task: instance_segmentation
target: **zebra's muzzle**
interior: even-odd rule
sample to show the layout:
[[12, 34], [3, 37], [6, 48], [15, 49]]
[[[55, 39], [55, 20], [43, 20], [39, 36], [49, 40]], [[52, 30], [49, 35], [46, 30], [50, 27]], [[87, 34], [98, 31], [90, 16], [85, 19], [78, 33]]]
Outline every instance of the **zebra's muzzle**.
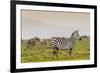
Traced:
[[80, 36], [79, 41], [81, 41], [81, 37]]

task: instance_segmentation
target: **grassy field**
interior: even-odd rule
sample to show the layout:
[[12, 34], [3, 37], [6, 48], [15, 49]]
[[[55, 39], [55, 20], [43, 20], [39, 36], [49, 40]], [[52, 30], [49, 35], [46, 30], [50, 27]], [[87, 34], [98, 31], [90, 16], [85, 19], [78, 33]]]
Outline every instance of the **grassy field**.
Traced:
[[[82, 38], [82, 40], [80, 41], [76, 41], [74, 47], [73, 52], [72, 50], [72, 55], [70, 56], [69, 57], [68, 50], [61, 50], [59, 55], [58, 56], [58, 57], [52, 55], [52, 51], [54, 51], [50, 48], [52, 48], [51, 45], [45, 45], [47, 46], [42, 45], [42, 46], [39, 44], [35, 46], [31, 47], [31, 49], [27, 49], [26, 44], [24, 43], [22, 43], [21, 56], [21, 62], [23, 63], [38, 62], [44, 62], [48, 61], [46, 62], [51, 61], [67, 61], [71, 60], [69, 61], [80, 60], [88, 60], [90, 57], [90, 43], [89, 38]], [[54, 60], [53, 58], [54, 56]]]

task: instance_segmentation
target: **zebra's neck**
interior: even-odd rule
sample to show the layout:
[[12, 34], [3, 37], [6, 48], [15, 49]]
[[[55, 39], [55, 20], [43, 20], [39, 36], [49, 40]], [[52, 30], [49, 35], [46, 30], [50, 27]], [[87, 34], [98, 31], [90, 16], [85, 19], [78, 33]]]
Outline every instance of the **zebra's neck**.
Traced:
[[71, 42], [74, 44], [76, 40], [76, 39], [71, 37]]

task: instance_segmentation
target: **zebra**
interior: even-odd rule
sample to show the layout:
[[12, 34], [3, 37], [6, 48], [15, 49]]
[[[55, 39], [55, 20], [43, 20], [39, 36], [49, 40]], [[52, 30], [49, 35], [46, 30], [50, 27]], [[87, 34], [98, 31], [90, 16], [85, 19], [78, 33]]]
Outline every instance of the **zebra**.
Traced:
[[53, 49], [53, 55], [59, 56], [58, 55], [60, 51], [60, 49], [64, 49], [69, 50], [69, 56], [71, 56], [72, 50], [76, 39], [77, 40], [81, 40], [81, 37], [79, 35], [78, 30], [77, 30], [73, 32], [70, 38], [66, 38], [62, 37], [64, 38], [56, 37], [51, 38], [52, 45]]
[[31, 39], [27, 41], [27, 46], [28, 50], [30, 48], [32, 48], [32, 46], [35, 46], [36, 42], [33, 40]]
[[27, 40], [27, 48], [31, 48], [36, 45], [37, 42], [40, 42], [40, 39], [38, 37], [34, 37], [34, 38]]

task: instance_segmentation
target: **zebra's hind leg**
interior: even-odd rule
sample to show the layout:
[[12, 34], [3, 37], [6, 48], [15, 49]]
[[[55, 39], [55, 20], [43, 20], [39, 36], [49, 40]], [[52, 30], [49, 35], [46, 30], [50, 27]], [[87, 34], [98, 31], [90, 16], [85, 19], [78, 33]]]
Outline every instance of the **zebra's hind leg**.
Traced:
[[54, 61], [54, 56], [58, 57], [59, 49], [58, 47], [53, 47], [53, 59]]
[[70, 48], [69, 51], [69, 56], [71, 56], [72, 52], [72, 48]]

